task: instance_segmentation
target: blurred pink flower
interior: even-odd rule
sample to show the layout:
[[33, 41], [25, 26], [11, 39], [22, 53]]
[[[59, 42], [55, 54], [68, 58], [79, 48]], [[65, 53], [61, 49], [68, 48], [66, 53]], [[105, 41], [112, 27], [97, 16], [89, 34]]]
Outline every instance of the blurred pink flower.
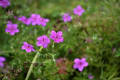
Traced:
[[49, 22], [49, 19], [46, 19], [41, 17], [39, 20], [38, 26], [39, 25], [40, 25], [44, 27], [45, 27], [47, 22]]
[[0, 56], [0, 67], [4, 67], [4, 63], [6, 60], [4, 57]]
[[10, 4], [9, 0], [0, 0], [0, 6], [4, 8], [8, 7]]
[[17, 27], [19, 25], [15, 24], [12, 24], [11, 22], [9, 23], [8, 23], [6, 28], [5, 31], [5, 32], [9, 32], [11, 36], [12, 35], [16, 35], [14, 34], [20, 31], [19, 30]]
[[85, 11], [79, 4], [76, 8], [75, 7], [73, 11], [75, 15], [81, 16]]
[[32, 14], [30, 18], [29, 18], [32, 24], [32, 25], [36, 25], [40, 24], [40, 18], [41, 18], [39, 14]]
[[63, 21], [66, 22], [70, 22], [72, 19], [70, 15], [68, 14], [70, 13], [65, 13], [62, 17]]
[[31, 23], [30, 19], [25, 17], [26, 16], [21, 16], [23, 17], [20, 17], [17, 19], [27, 25], [30, 25]]
[[26, 50], [27, 53], [34, 51], [35, 51], [32, 45], [27, 43], [28, 42], [23, 42], [23, 44], [21, 48], [22, 50]]
[[48, 44], [50, 44], [50, 39], [45, 35], [41, 35], [43, 36], [39, 36], [37, 39], [37, 46], [42, 46], [43, 48], [47, 48]]
[[83, 71], [84, 67], [87, 67], [88, 66], [88, 62], [86, 62], [86, 58], [81, 58], [83, 59], [76, 58], [74, 61], [74, 66], [73, 67], [74, 69], [78, 69], [80, 72]]
[[55, 32], [53, 29], [51, 32], [50, 38], [53, 40], [54, 40], [55, 43], [58, 43], [63, 42], [64, 38], [63, 40], [62, 33], [62, 31]]

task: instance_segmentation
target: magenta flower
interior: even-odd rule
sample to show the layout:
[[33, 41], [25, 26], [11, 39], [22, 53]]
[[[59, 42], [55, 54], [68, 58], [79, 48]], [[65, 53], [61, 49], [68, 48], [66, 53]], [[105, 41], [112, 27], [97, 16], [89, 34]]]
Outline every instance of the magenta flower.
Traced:
[[17, 19], [27, 25], [30, 25], [31, 23], [31, 21], [28, 17], [28, 19], [24, 16], [20, 17]]
[[41, 18], [39, 14], [32, 14], [30, 18], [30, 22], [31, 20], [32, 25], [36, 25], [40, 24], [40, 18]]
[[34, 51], [35, 51], [32, 45], [27, 43], [28, 42], [23, 42], [23, 44], [21, 48], [22, 50], [26, 50], [27, 53]]
[[9, 0], [0, 0], [0, 6], [4, 8], [5, 8], [10, 5], [10, 4]]
[[83, 59], [76, 58], [74, 61], [74, 66], [73, 67], [74, 69], [78, 69], [80, 72], [83, 71], [84, 67], [87, 67], [88, 66], [88, 62], [86, 62], [86, 58], [81, 58]]
[[67, 13], [65, 13], [62, 17], [63, 21], [66, 22], [70, 22], [72, 20], [71, 16]]
[[63, 40], [62, 33], [62, 31], [54, 32], [56, 31], [51, 31], [50, 39], [51, 37], [52, 41], [53, 39], [55, 43], [58, 43], [63, 42], [64, 38]]
[[37, 39], [37, 46], [42, 46], [43, 48], [47, 48], [48, 44], [50, 44], [50, 39], [45, 35], [41, 35], [43, 36], [39, 36]]
[[89, 76], [88, 74], [88, 79], [92, 80], [94, 77], [94, 76], [90, 74]]
[[47, 22], [49, 22], [49, 19], [46, 19], [41, 17], [39, 20], [38, 26], [39, 25], [40, 25], [44, 27], [45, 27]]
[[0, 67], [4, 67], [4, 63], [6, 60], [4, 57], [0, 56]]
[[11, 36], [12, 35], [16, 35], [14, 34], [20, 31], [19, 30], [17, 27], [19, 25], [15, 24], [9, 23], [7, 25], [7, 29], [6, 27], [5, 32], [9, 32]]
[[83, 13], [84, 12], [86, 11], [79, 5], [75, 8], [74, 9], [73, 11], [75, 15], [81, 16]]

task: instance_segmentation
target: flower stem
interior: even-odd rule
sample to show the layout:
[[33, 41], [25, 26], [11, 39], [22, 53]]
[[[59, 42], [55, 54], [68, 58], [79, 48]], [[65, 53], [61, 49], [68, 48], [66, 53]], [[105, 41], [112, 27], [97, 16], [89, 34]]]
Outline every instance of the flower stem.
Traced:
[[36, 61], [39, 55], [39, 51], [40, 53], [43, 47], [41, 47], [34, 57], [29, 69], [26, 77], [25, 80], [28, 80], [33, 69], [34, 64]]

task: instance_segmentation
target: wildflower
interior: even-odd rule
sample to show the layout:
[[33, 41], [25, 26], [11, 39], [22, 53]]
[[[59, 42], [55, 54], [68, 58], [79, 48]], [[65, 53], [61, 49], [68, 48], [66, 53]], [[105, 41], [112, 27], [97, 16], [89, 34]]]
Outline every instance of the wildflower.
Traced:
[[5, 8], [10, 5], [10, 4], [9, 0], [0, 0], [0, 6], [4, 8]]
[[29, 25], [31, 22], [29, 18], [28, 19], [24, 16], [20, 17], [17, 19], [27, 25]]
[[63, 42], [64, 38], [63, 40], [62, 33], [62, 31], [54, 32], [56, 31], [51, 31], [50, 39], [51, 37], [52, 41], [53, 39], [55, 43], [58, 43]]
[[15, 24], [9, 23], [7, 25], [7, 29], [6, 27], [5, 32], [9, 32], [11, 36], [12, 35], [16, 35], [14, 34], [20, 31], [19, 30], [17, 27], [19, 25]]
[[88, 62], [86, 62], [86, 58], [81, 58], [83, 59], [76, 58], [74, 61], [74, 66], [73, 67], [74, 69], [78, 69], [80, 72], [83, 71], [84, 67], [87, 67], [88, 66]]
[[27, 43], [28, 42], [23, 42], [23, 46], [21, 48], [22, 50], [26, 50], [26, 52], [29, 52], [27, 53], [34, 51], [35, 51], [32, 45]]
[[49, 19], [46, 19], [41, 17], [39, 20], [38, 26], [39, 25], [40, 25], [44, 27], [45, 27], [47, 22], [49, 22]]
[[33, 26], [34, 25], [40, 24], [40, 15], [38, 14], [32, 14], [30, 18], [30, 20]]
[[88, 75], [88, 79], [92, 80], [94, 77], [93, 75]]
[[4, 64], [2, 63], [4, 63], [6, 59], [4, 57], [0, 56], [0, 67], [4, 67]]
[[70, 22], [72, 20], [71, 16], [67, 13], [65, 13], [62, 18], [64, 22]]
[[75, 8], [74, 9], [73, 11], [75, 15], [81, 16], [83, 13], [84, 12], [86, 11], [79, 5]]
[[39, 36], [37, 39], [37, 46], [42, 46], [43, 48], [47, 48], [47, 47], [50, 42], [50, 39], [45, 35], [41, 35], [43, 36]]

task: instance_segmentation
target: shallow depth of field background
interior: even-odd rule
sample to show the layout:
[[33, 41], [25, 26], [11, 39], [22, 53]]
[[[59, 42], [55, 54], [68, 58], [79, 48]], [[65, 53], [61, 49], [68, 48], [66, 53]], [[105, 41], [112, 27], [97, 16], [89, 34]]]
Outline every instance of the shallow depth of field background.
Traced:
[[[36, 38], [41, 35], [45, 34], [49, 34], [51, 30], [55, 30], [57, 31], [62, 30], [63, 32], [64, 41], [63, 43], [55, 44], [54, 50], [51, 46], [52, 44], [46, 49], [43, 49], [35, 65], [29, 80], [84, 80], [89, 80], [88, 75], [90, 74], [94, 76], [94, 80], [120, 80], [120, 0], [10, 0], [11, 4], [9, 7], [5, 8], [4, 9], [0, 7], [0, 56], [4, 56], [6, 59], [5, 65], [3, 69], [0, 69], [0, 79], [5, 80], [24, 80], [30, 65], [33, 58], [36, 53], [33, 52], [29, 53], [24, 52], [26, 51], [21, 50], [22, 42], [27, 41], [27, 42], [32, 44], [35, 48], [35, 49], [39, 49], [40, 48], [36, 46]], [[33, 25], [28, 26], [14, 19], [14, 16], [24, 16], [28, 17], [33, 13], [40, 14], [42, 17], [51, 19], [50, 20], [50, 22], [48, 22], [46, 27], [36, 26], [31, 26]], [[89, 64], [81, 73], [77, 70], [73, 69], [73, 62], [75, 58], [83, 58], [81, 57], [86, 57], [87, 61]], [[18, 24], [18, 29], [19, 27], [20, 32], [13, 36], [11, 36], [7, 33], [5, 31], [6, 25], [8, 20], [12, 21], [14, 23]], [[73, 14], [73, 10], [77, 5], [81, 5], [85, 10], [85, 11], [82, 16], [78, 17]], [[73, 18], [71, 22], [65, 23], [62, 20], [62, 14], [66, 13], [66, 12], [70, 13]], [[53, 62], [51, 55], [51, 54], [54, 55], [56, 60], [62, 58], [66, 59], [65, 60], [65, 61], [59, 63], [61, 66], [56, 66], [57, 63]], [[60, 67], [65, 66], [66, 70], [63, 69], [61, 73], [60, 71]]]

